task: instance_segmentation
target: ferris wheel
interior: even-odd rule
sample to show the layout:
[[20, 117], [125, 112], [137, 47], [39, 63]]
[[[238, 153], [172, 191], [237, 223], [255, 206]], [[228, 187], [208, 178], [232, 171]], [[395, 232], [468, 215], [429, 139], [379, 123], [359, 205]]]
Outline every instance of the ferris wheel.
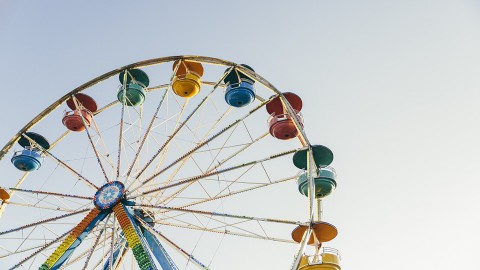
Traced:
[[[222, 269], [269, 268], [258, 263], [278, 260], [277, 247], [285, 247], [291, 256], [284, 268], [293, 270], [340, 269], [338, 250], [322, 246], [337, 236], [336, 226], [322, 220], [321, 201], [336, 189], [336, 172], [331, 166], [333, 154], [327, 146], [311, 144], [304, 130], [308, 123], [301, 113], [303, 103], [297, 92], [281, 92], [247, 65], [201, 56], [173, 56], [142, 61], [113, 70], [85, 83], [64, 95], [35, 117], [8, 142], [0, 153], [0, 264], [2, 269]], [[260, 255], [256, 260], [240, 255], [248, 250]], [[304, 206], [297, 209], [298, 197]]]

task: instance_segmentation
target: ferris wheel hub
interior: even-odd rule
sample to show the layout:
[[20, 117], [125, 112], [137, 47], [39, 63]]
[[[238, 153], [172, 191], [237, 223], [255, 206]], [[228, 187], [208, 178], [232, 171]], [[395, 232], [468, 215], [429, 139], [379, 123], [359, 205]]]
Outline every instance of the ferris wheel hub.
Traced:
[[99, 209], [104, 210], [113, 208], [125, 195], [125, 187], [121, 182], [117, 181], [113, 181], [106, 184], [101, 187], [96, 193], [94, 197], [94, 205]]

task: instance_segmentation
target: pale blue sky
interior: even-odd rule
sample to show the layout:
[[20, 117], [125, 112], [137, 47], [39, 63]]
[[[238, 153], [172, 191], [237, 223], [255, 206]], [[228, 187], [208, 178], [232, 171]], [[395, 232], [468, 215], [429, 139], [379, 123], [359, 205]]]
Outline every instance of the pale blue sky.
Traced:
[[294, 91], [303, 98], [307, 134], [312, 142], [329, 146], [335, 153], [334, 165], [339, 175], [337, 191], [325, 201], [325, 216], [339, 228], [339, 237], [329, 245], [342, 251], [344, 269], [479, 269], [480, 263], [476, 258], [477, 245], [480, 240], [480, 205], [477, 194], [479, 189], [480, 133], [480, 80], [480, 2], [455, 0], [367, 1], [120, 1], [0, 1], [0, 73], [3, 104], [0, 115], [0, 143], [4, 144], [26, 123], [56, 99], [77, 86], [114, 68], [145, 59], [173, 55], [190, 54], [216, 57], [240, 63], [247, 63], [281, 90]]

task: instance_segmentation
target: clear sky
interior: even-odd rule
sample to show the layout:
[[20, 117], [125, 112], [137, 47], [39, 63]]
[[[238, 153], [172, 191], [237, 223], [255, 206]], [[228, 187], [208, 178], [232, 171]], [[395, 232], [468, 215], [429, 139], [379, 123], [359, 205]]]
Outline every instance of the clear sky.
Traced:
[[480, 263], [476, 255], [480, 238], [479, 166], [480, 156], [480, 90], [480, 2], [472, 0], [340, 1], [79, 1], [0, 1], [0, 70], [2, 105], [0, 112], [0, 143], [4, 144], [24, 125], [55, 100], [77, 86], [112, 69], [137, 61], [164, 56], [187, 54], [211, 56], [251, 65], [256, 71], [283, 91], [296, 91], [303, 99], [307, 133], [312, 143], [328, 145], [335, 153], [333, 165], [339, 174], [337, 191], [326, 199], [324, 209], [326, 218], [339, 228], [339, 237], [329, 245], [342, 251], [344, 269], [480, 269]]

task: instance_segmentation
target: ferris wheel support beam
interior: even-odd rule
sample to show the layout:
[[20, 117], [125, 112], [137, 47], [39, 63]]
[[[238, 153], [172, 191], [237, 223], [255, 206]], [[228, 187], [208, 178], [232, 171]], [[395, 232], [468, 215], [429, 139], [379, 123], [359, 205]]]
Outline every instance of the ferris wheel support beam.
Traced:
[[179, 270], [173, 260], [167, 252], [163, 247], [158, 239], [147, 229], [143, 233], [145, 239], [149, 246], [152, 253], [155, 257], [157, 261], [160, 265], [162, 269], [163, 270]]
[[[71, 265], [79, 261], [90, 253], [91, 249], [88, 249], [79, 254], [75, 257], [72, 257], [59, 268], [61, 270], [66, 269]], [[98, 244], [104, 244], [106, 241], [106, 239], [105, 239], [98, 241], [97, 245], [98, 246]], [[95, 242], [97, 237], [87, 237], [84, 241], [86, 241], [86, 239], [93, 239], [95, 238]], [[98, 233], [103, 233], [103, 228], [98, 230]], [[101, 248], [101, 247], [96, 247], [95, 250], [97, 250]], [[107, 219], [109, 218], [108, 216]]]
[[[112, 208], [128, 242], [132, 249], [135, 258], [139, 266], [143, 269], [147, 266], [152, 270], [156, 270], [156, 267], [151, 257], [144, 239], [142, 238], [141, 233], [133, 218], [123, 204], [119, 203]], [[113, 259], [111, 256], [110, 266], [111, 268]], [[113, 252], [113, 246], [112, 249]]]
[[[113, 260], [113, 269], [117, 269], [119, 265], [124, 258], [127, 251], [128, 251], [129, 247], [128, 243], [125, 238], [118, 238], [116, 245], [114, 249]], [[102, 269], [104, 270], [108, 270], [110, 265], [110, 258], [108, 258], [104, 265]]]
[[202, 263], [191, 254], [187, 252], [176, 244], [171, 240], [164, 235], [153, 227], [137, 216], [136, 215], [136, 219], [141, 223], [141, 225], [151, 233], [157, 237], [160, 238], [172, 247], [177, 251], [183, 256], [192, 261], [195, 265], [201, 269], [205, 270], [209, 270], [209, 268]]
[[78, 223], [72, 231], [62, 243], [47, 259], [38, 270], [55, 270], [60, 268], [67, 259], [71, 256], [74, 251], [81, 243], [99, 222], [105, 218], [109, 213], [108, 211], [103, 211], [103, 212], [96, 208], [94, 208], [88, 213], [80, 223]]

